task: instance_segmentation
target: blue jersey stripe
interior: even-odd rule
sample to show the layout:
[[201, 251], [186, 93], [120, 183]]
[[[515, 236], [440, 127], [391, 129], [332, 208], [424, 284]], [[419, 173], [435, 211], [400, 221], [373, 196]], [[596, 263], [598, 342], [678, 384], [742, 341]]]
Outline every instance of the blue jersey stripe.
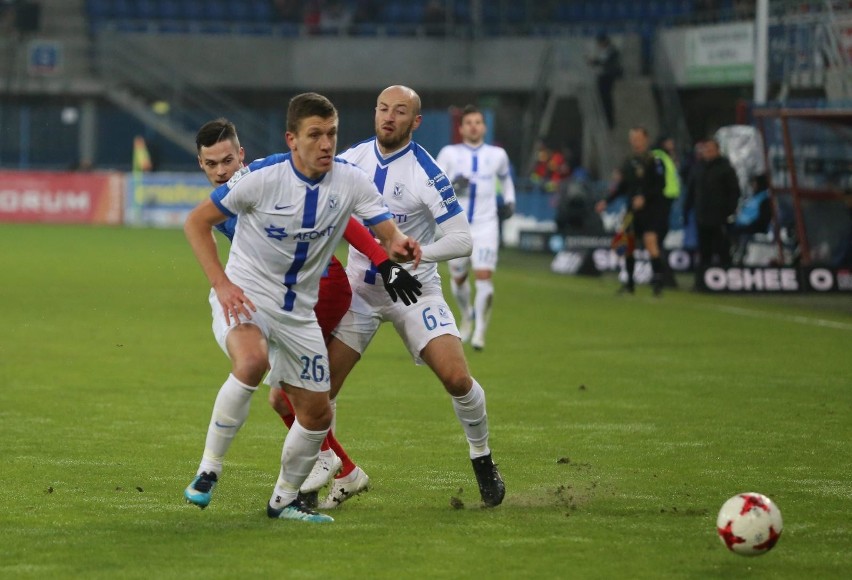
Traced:
[[284, 284], [287, 288], [284, 299], [283, 310], [288, 312], [293, 310], [296, 298], [296, 294], [291, 287], [296, 284], [298, 273], [304, 265], [310, 243], [305, 241], [297, 243], [293, 262], [285, 276]]
[[373, 180], [379, 192], [383, 194], [387, 176], [388, 171], [388, 167], [384, 167], [377, 165], [374, 173]]
[[[469, 197], [470, 197], [468, 206], [467, 215], [469, 223], [472, 223], [476, 198], [477, 185], [475, 182], [470, 184], [469, 193]], [[478, 156], [474, 154], [472, 157], [472, 182], [475, 178], [478, 170]]]
[[305, 206], [302, 223], [302, 228], [314, 228], [316, 224], [316, 219], [319, 191], [319, 187], [307, 187], [306, 190]]

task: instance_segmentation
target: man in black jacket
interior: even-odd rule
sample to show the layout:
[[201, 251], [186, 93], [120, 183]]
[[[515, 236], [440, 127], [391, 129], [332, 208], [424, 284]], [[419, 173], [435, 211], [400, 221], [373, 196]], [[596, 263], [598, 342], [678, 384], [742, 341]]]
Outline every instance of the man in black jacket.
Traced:
[[701, 272], [715, 263], [721, 266], [729, 266], [731, 262], [728, 228], [733, 219], [740, 195], [739, 181], [736, 173], [727, 158], [721, 155], [718, 142], [712, 139], [705, 141], [702, 150], [702, 168], [696, 177], [694, 187], [689, 188], [683, 209], [685, 215], [694, 207], [697, 226], [699, 259], [700, 263], [696, 271], [696, 281], [698, 288], [703, 287]]
[[[652, 154], [649, 148], [649, 136], [645, 127], [635, 127], [629, 131], [629, 138], [632, 154], [625, 162], [620, 171], [620, 177], [606, 200], [599, 201], [595, 209], [601, 213], [611, 201], [622, 195], [628, 196], [628, 214], [633, 216], [624, 222], [634, 229], [636, 238], [641, 240], [649, 255], [653, 273], [652, 284], [654, 295], [660, 295], [663, 287], [663, 264], [661, 256], [662, 235], [668, 228], [669, 206], [663, 192], [665, 185], [665, 169], [662, 162]], [[635, 261], [632, 244], [628, 243], [625, 258], [627, 281], [620, 291], [632, 294], [634, 290], [634, 273]]]

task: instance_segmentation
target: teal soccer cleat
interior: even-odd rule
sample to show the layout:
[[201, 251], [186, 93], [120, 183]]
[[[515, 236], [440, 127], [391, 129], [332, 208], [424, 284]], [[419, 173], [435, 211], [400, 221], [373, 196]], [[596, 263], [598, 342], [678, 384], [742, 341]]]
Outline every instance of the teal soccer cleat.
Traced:
[[299, 520], [314, 523], [323, 523], [334, 522], [333, 518], [327, 515], [316, 512], [304, 506], [300, 500], [297, 499], [282, 508], [275, 508], [271, 505], [267, 505], [267, 514], [270, 518], [277, 519]]
[[207, 507], [211, 500], [213, 491], [218, 481], [218, 475], [214, 472], [203, 472], [194, 478], [184, 491], [184, 495], [187, 501], [203, 509]]

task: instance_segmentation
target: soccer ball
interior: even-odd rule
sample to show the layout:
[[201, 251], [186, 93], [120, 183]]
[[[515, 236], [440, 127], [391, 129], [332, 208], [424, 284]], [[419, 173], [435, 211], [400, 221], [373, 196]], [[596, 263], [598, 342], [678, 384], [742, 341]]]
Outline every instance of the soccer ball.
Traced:
[[721, 508], [717, 520], [717, 531], [721, 541], [730, 551], [746, 556], [757, 556], [765, 553], [774, 547], [781, 535], [783, 524], [780, 510], [769, 498], [761, 494], [749, 492], [736, 495], [725, 502]]

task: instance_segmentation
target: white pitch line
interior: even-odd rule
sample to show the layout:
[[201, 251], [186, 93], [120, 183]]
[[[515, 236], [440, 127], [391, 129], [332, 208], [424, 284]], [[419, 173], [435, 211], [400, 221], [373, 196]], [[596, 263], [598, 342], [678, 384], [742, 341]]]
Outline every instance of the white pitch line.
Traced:
[[778, 314], [748, 309], [739, 307], [715, 305], [707, 305], [708, 308], [738, 315], [780, 320], [821, 327], [843, 330], [852, 330], [852, 324], [841, 322], [803, 316]]

